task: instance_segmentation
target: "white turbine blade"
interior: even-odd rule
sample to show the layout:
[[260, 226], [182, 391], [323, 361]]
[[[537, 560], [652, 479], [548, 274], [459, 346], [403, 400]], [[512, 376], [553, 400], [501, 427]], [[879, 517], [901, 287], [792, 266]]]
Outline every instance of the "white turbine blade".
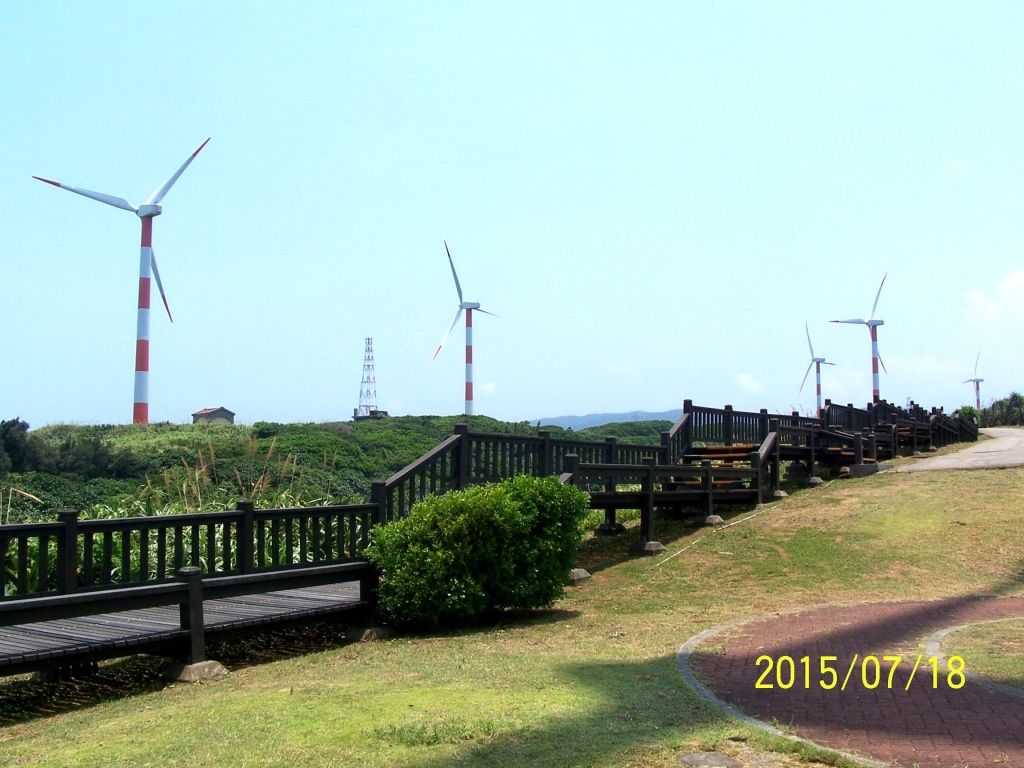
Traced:
[[836, 364], [831, 362], [823, 361], [822, 360], [822, 364], [826, 365], [830, 365], [834, 366], [838, 364]]
[[856, 324], [866, 324], [866, 321], [861, 319], [848, 319], [844, 320], [833, 320], [829, 322], [835, 323]]
[[803, 387], [805, 384], [810, 372], [814, 365], [813, 359], [806, 372], [800, 387], [799, 392], [802, 392]]
[[813, 347], [809, 333], [807, 322], [805, 320], [805, 330], [807, 337], [808, 342], [811, 355], [812, 359], [815, 357]]
[[460, 306], [453, 321], [438, 347], [432, 359], [436, 359], [436, 358], [447, 339], [460, 318], [463, 310]]
[[112, 196], [68, 185], [55, 181], [36, 176], [31, 177], [57, 187], [98, 201], [115, 207], [135, 213], [138, 209], [130, 203], [122, 198]]
[[478, 308], [473, 311], [484, 313], [495, 317], [500, 317], [500, 316], [488, 311]]
[[173, 320], [162, 284], [154, 253], [151, 251], [151, 264], [153, 273], [156, 280], [157, 286], [170, 320], [173, 324]]
[[974, 378], [977, 378], [977, 373], [978, 363], [980, 359], [980, 350], [976, 359], [976, 362], [974, 370]]
[[460, 285], [449, 249], [445, 240], [444, 243], [450, 264], [456, 286], [460, 304], [463, 303], [463, 296]]
[[878, 354], [878, 358], [879, 362], [882, 367], [883, 371], [887, 374], [887, 370], [882, 359], [880, 352]]
[[208, 138], [198, 149], [194, 151], [176, 172], [159, 188], [148, 198], [145, 204], [159, 204], [163, 198], [194, 159], [206, 145], [210, 139]]
[[877, 306], [884, 283], [887, 276], [887, 272], [883, 277], [883, 279], [878, 290], [871, 312], [869, 319], [874, 319]]

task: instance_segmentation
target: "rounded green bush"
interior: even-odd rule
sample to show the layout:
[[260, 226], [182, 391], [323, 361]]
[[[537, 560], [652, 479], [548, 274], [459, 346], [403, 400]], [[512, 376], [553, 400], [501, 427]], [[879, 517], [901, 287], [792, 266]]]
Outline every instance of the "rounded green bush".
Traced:
[[396, 623], [425, 626], [464, 623], [504, 610], [523, 610], [549, 606], [560, 594], [574, 562], [589, 504], [587, 495], [570, 485], [561, 485], [556, 479], [521, 476], [497, 485], [477, 487], [428, 498], [414, 506], [409, 517], [373, 529], [367, 555], [379, 568], [378, 608], [385, 618]]

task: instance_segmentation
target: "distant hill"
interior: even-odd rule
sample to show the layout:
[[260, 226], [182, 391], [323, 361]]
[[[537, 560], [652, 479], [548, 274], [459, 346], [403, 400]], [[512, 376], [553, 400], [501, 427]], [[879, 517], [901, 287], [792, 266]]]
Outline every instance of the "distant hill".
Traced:
[[552, 425], [576, 431], [605, 424], [638, 421], [668, 421], [674, 423], [682, 414], [681, 408], [663, 412], [634, 411], [621, 413], [609, 413], [591, 414], [580, 416], [562, 416], [550, 418], [539, 419], [541, 426]]

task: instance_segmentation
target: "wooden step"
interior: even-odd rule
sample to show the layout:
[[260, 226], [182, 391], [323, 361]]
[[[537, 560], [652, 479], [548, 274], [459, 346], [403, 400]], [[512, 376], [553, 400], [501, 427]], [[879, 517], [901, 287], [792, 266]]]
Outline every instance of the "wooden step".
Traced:
[[697, 452], [705, 454], [725, 452], [725, 453], [740, 452], [749, 452], [756, 449], [759, 446], [751, 445], [736, 444], [734, 445], [719, 445], [700, 447], [692, 447], [691, 450]]

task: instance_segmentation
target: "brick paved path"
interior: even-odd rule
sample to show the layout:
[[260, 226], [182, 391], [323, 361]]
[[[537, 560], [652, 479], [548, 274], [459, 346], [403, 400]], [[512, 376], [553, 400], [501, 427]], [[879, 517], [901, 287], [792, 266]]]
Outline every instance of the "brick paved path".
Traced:
[[[937, 630], [960, 624], [1024, 615], [1024, 598], [983, 598], [968, 596], [939, 601], [828, 606], [757, 621], [707, 638], [708, 650], [696, 649], [690, 661], [693, 669], [719, 697], [761, 720], [794, 727], [798, 735], [826, 746], [896, 763], [907, 768], [957, 768], [996, 765], [1024, 768], [1024, 699], [989, 690], [969, 681], [959, 691], [948, 688], [944, 667], [939, 667], [938, 688], [932, 688], [932, 667], [924, 658], [909, 689], [905, 691], [914, 660], [923, 650], [923, 640]], [[775, 685], [772, 690], [754, 689], [766, 663], [759, 668], [754, 663], [760, 655], [792, 657], [796, 663], [795, 684], [787, 690], [779, 689], [775, 668], [764, 680]], [[875, 654], [881, 663], [881, 684], [869, 691], [861, 680], [863, 657]], [[819, 659], [823, 655], [837, 656], [838, 685], [832, 690], [822, 689]], [[893, 677], [893, 689], [886, 688], [890, 664], [881, 661], [883, 654], [904, 656]], [[804, 688], [803, 656], [810, 657], [810, 689]], [[856, 653], [860, 656], [844, 692], [839, 690]], [[782, 669], [784, 684], [789, 678], [788, 665]], [[868, 682], [875, 676], [869, 661]]]

